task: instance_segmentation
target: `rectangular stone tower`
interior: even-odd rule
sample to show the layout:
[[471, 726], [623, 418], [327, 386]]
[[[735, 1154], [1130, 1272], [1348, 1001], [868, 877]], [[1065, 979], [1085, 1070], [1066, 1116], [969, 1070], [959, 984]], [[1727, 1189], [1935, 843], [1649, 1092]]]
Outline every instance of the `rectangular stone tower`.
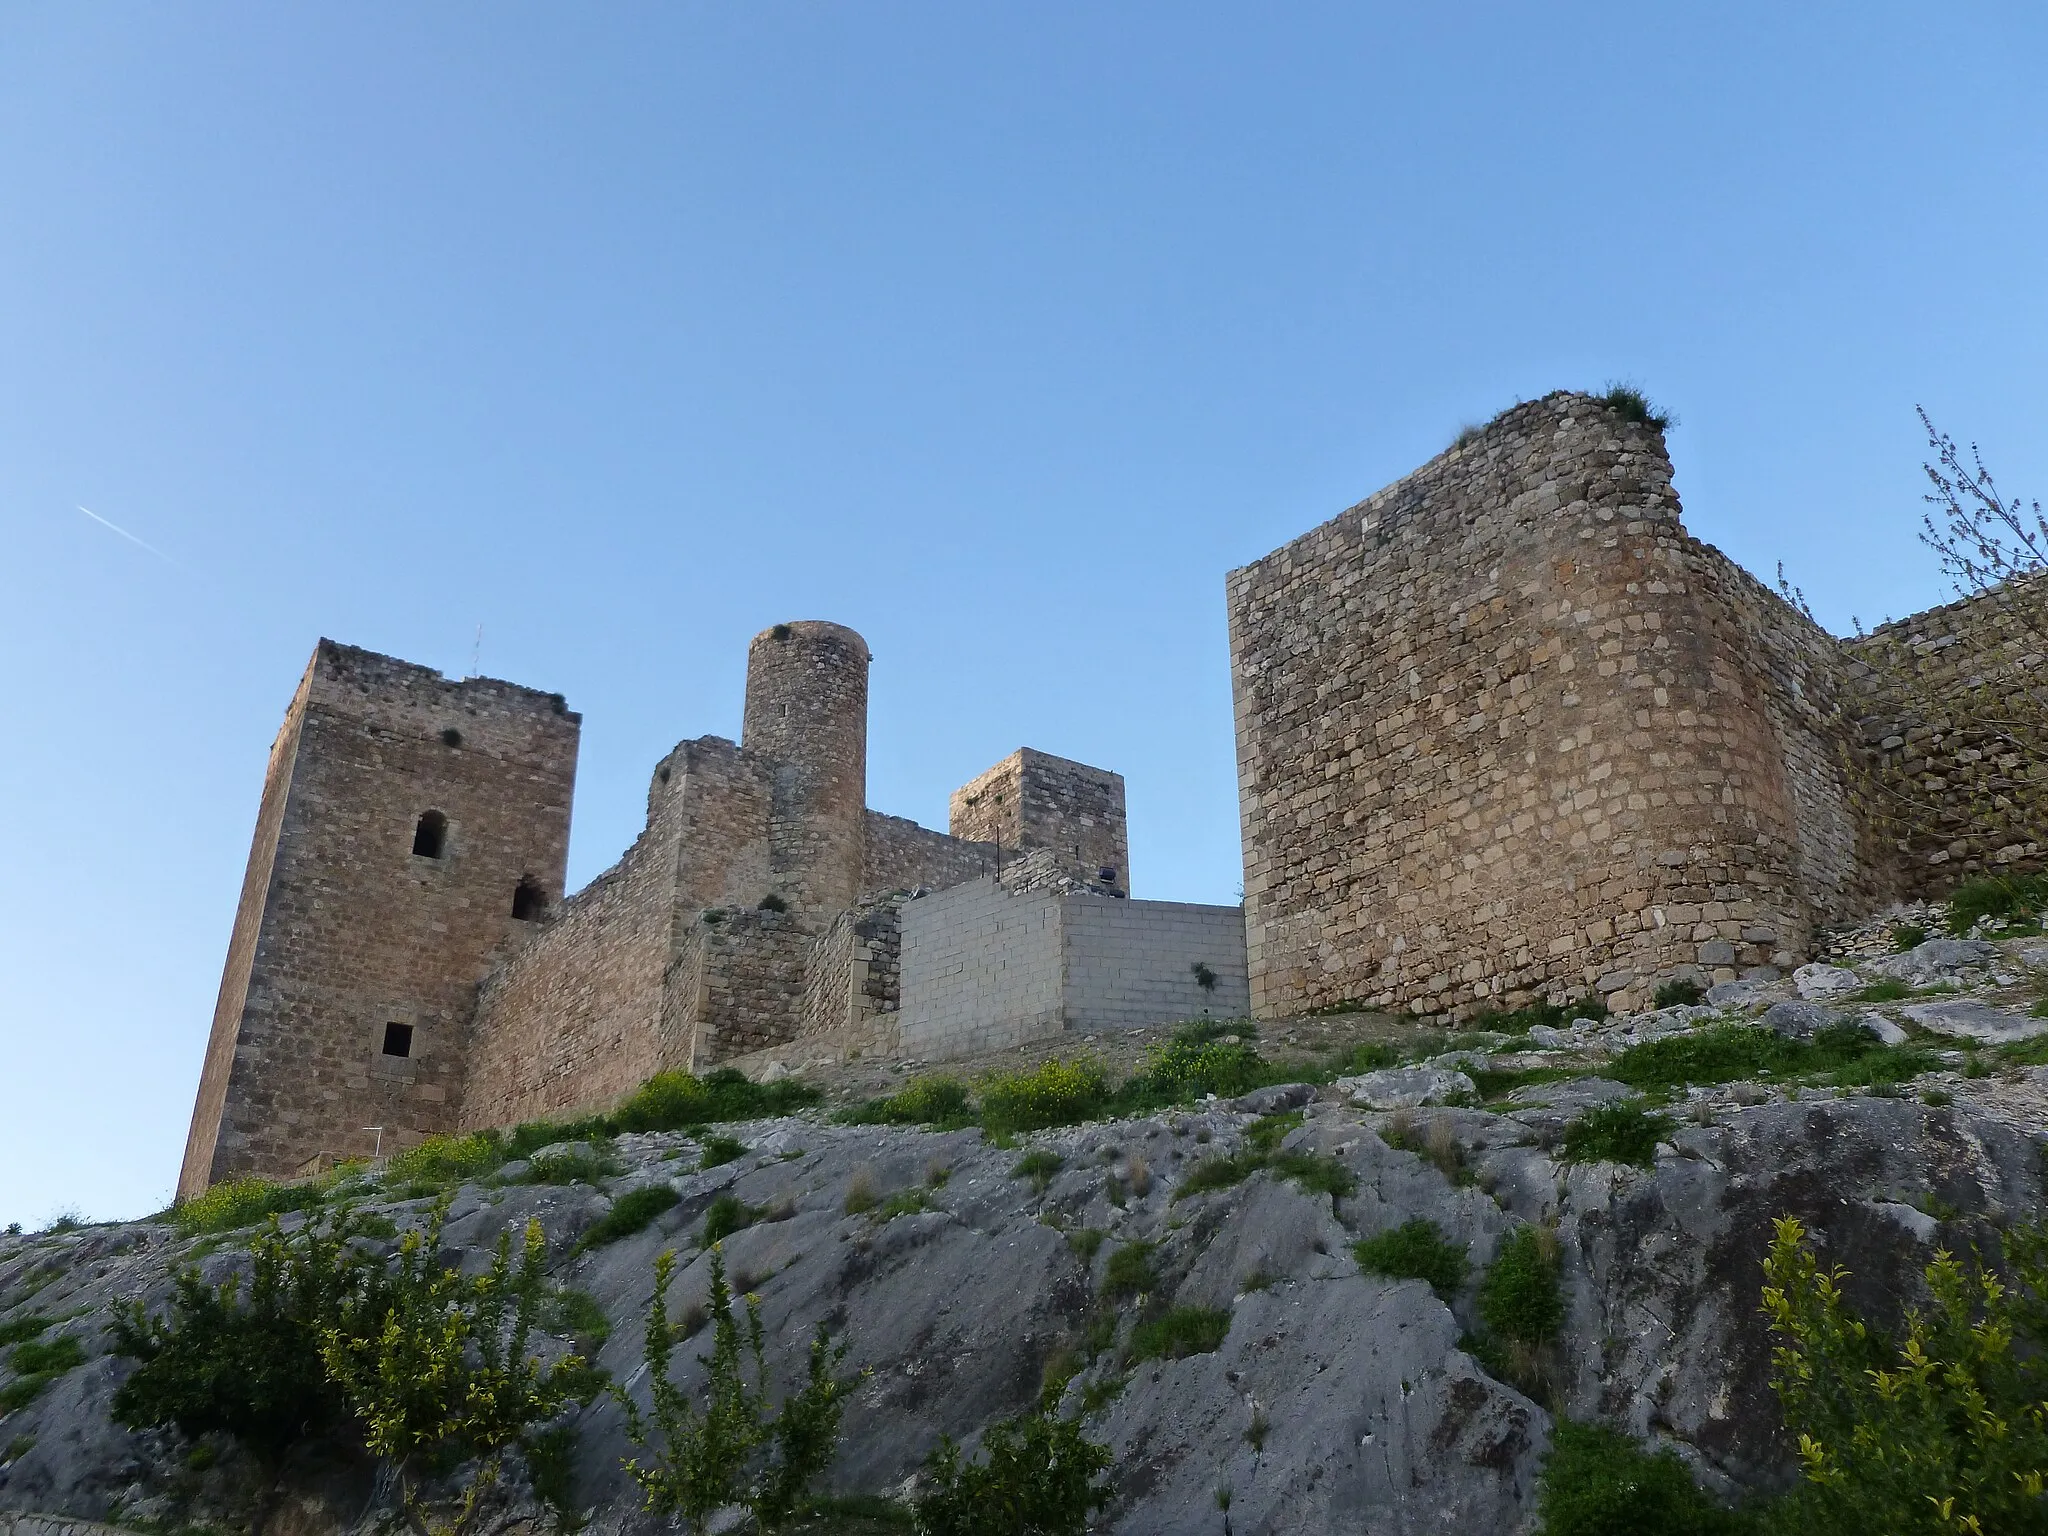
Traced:
[[1119, 774], [1023, 747], [954, 792], [950, 802], [950, 833], [956, 839], [1001, 844], [1005, 857], [1044, 849], [1076, 880], [1109, 894], [1126, 894], [1130, 888], [1124, 781]]
[[384, 1151], [456, 1125], [461, 1085], [460, 1032], [491, 957], [527, 932], [563, 892], [580, 718], [557, 696], [486, 678], [452, 682], [433, 670], [321, 639], [274, 744], [178, 1188], [186, 1198], [229, 1175], [290, 1176], [342, 1157], [369, 1155], [381, 1135]]

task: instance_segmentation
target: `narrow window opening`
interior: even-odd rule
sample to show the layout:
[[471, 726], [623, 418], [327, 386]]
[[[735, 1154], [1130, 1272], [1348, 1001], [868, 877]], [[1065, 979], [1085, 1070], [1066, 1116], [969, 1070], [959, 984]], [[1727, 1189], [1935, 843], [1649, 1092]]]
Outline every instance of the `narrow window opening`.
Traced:
[[523, 921], [533, 921], [539, 919], [547, 904], [547, 899], [540, 886], [530, 878], [523, 878], [515, 889], [512, 905], [512, 918]]
[[415, 856], [438, 859], [444, 855], [447, 827], [447, 819], [444, 814], [430, 809], [420, 817], [417, 823], [412, 851]]
[[393, 1022], [386, 1023], [381, 1054], [389, 1057], [410, 1058], [415, 1027], [409, 1024]]

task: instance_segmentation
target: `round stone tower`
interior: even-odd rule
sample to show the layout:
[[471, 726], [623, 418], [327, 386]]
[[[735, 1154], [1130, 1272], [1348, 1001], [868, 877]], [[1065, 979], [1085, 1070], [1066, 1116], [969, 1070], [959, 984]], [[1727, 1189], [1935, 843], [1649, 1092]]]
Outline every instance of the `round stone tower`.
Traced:
[[865, 761], [869, 651], [862, 637], [849, 628], [819, 620], [778, 624], [754, 637], [749, 652], [741, 746], [773, 767], [770, 867], [775, 890], [805, 919], [825, 919], [859, 900], [865, 852]]

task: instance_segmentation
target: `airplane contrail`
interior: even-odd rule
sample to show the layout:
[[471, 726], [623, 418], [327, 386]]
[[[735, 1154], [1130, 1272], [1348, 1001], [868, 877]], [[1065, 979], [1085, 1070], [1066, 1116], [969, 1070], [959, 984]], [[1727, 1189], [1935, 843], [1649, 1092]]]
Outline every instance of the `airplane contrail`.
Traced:
[[77, 505], [77, 509], [89, 518], [149, 552], [178, 568], [183, 569], [179, 562], [159, 549], [82, 505]]

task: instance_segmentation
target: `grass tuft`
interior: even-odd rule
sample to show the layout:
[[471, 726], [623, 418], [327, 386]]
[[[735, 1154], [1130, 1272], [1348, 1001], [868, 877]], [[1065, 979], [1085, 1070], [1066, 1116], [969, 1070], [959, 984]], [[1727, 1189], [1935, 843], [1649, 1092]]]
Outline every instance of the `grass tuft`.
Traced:
[[1603, 393], [1598, 397], [1603, 404], [1627, 421], [1650, 426], [1662, 431], [1676, 424], [1676, 418], [1669, 413], [1657, 410], [1638, 387], [1622, 382], [1611, 382]]
[[1565, 1128], [1562, 1150], [1566, 1161], [1619, 1163], [1645, 1168], [1654, 1166], [1656, 1145], [1670, 1135], [1673, 1124], [1668, 1117], [1648, 1112], [1640, 1100], [1626, 1100], [1590, 1107]]
[[678, 1203], [679, 1195], [666, 1183], [640, 1186], [616, 1198], [608, 1212], [584, 1234], [580, 1246], [585, 1249], [600, 1247], [640, 1232], [664, 1212]]
[[1192, 1354], [1211, 1353], [1220, 1348], [1230, 1326], [1230, 1313], [1217, 1309], [1190, 1306], [1176, 1307], [1153, 1319], [1139, 1323], [1134, 1329], [1126, 1351], [1126, 1364], [1153, 1359], [1180, 1359]]
[[1448, 1301], [1464, 1286], [1469, 1266], [1466, 1250], [1446, 1240], [1435, 1222], [1418, 1218], [1353, 1245], [1353, 1252], [1362, 1270], [1395, 1279], [1417, 1279], [1425, 1281], [1440, 1298]]

